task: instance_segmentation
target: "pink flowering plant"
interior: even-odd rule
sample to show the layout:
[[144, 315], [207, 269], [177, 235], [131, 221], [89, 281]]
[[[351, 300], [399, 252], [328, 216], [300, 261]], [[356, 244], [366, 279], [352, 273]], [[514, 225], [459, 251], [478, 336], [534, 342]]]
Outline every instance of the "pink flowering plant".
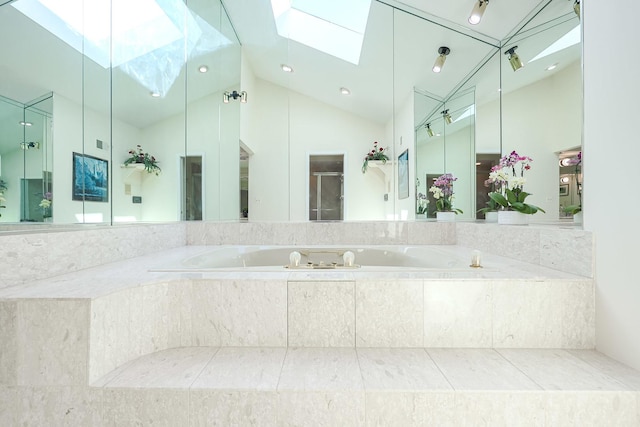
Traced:
[[532, 168], [530, 164], [533, 160], [529, 157], [519, 155], [515, 150], [509, 154], [501, 158], [499, 164], [493, 167], [489, 175], [488, 183], [495, 185], [496, 191], [489, 193], [489, 197], [499, 205], [502, 210], [509, 210], [516, 211], [526, 214], [534, 214], [539, 211], [546, 212], [542, 209], [532, 204], [525, 203], [525, 200], [530, 194], [524, 191], [523, 188], [526, 181], [524, 173]]
[[146, 152], [142, 149], [141, 145], [137, 145], [135, 149], [128, 150], [129, 157], [124, 162], [124, 166], [131, 164], [143, 164], [145, 170], [149, 173], [154, 173], [158, 176], [162, 169], [158, 166], [158, 162], [155, 157]]
[[429, 188], [429, 192], [431, 192], [436, 200], [436, 210], [442, 212], [446, 212], [463, 213], [463, 211], [453, 207], [453, 201], [454, 197], [453, 184], [458, 178], [449, 173], [447, 173], [440, 176], [434, 181], [433, 185]]
[[363, 165], [362, 166], [362, 173], [365, 173], [368, 167], [368, 162], [372, 160], [377, 160], [382, 161], [383, 164], [390, 159], [389, 158], [386, 153], [386, 149], [378, 146], [378, 141], [374, 142], [372, 150], [365, 156]]

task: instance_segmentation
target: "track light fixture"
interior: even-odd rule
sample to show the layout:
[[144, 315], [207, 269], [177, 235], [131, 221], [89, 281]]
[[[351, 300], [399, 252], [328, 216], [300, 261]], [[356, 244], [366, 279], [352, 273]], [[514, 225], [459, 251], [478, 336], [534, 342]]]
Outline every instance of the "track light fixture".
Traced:
[[430, 126], [430, 123], [427, 123], [425, 126], [427, 133], [429, 137], [433, 137], [435, 134], [433, 130]]
[[447, 47], [443, 47], [438, 48], [438, 53], [439, 55], [436, 60], [433, 67], [433, 72], [438, 73], [440, 72], [446, 60], [446, 56], [450, 53], [450, 49]]
[[39, 142], [35, 142], [31, 141], [33, 142], [22, 142], [21, 141], [20, 146], [22, 150], [36, 149], [40, 149], [40, 144]]
[[451, 116], [448, 111], [450, 111], [447, 109], [441, 112], [441, 115], [442, 113], [444, 119], [447, 124], [451, 124], [453, 121], [452, 117]]
[[574, 3], [573, 8], [575, 13], [578, 17], [580, 20], [581, 16], [581, 9], [580, 0], [574, 0]]
[[516, 50], [518, 46], [513, 46], [513, 47], [509, 49], [504, 53], [508, 56], [509, 54], [508, 59], [513, 70], [514, 71], [521, 69], [524, 65], [523, 63], [515, 51]]
[[477, 0], [468, 19], [468, 22], [473, 25], [479, 24], [481, 20], [487, 6], [490, 0]]
[[235, 99], [236, 101], [239, 97], [241, 103], [247, 103], [247, 94], [244, 90], [239, 93], [235, 90], [233, 92], [229, 92], [225, 91], [223, 94], [223, 102], [225, 103], [229, 103], [231, 98]]

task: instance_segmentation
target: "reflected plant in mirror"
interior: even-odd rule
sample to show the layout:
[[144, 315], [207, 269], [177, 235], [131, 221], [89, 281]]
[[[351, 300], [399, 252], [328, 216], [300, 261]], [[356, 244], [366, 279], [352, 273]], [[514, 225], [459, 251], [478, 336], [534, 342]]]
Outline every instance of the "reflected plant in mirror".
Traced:
[[454, 208], [453, 203], [454, 198], [453, 183], [458, 179], [449, 173], [447, 173], [438, 177], [428, 191], [434, 194], [433, 195], [436, 200], [436, 207], [438, 212], [453, 212], [456, 214], [460, 214], [464, 212], [460, 209]]
[[[1, 178], [0, 181], [0, 209], [2, 208], [6, 208], [6, 205], [5, 207], [4, 202], [6, 202], [6, 200], [3, 196], [4, 192], [7, 190], [7, 186], [5, 182]], [[0, 212], [0, 217], [2, 216]]]
[[141, 145], [137, 145], [135, 149], [129, 150], [129, 158], [125, 160], [124, 165], [126, 166], [132, 164], [140, 164], [144, 165], [144, 169], [149, 173], [155, 173], [156, 176], [158, 176], [162, 169], [158, 166], [158, 162], [155, 157], [146, 152], [142, 149]]
[[493, 167], [488, 180], [496, 186], [496, 191], [488, 195], [505, 210], [512, 211], [516, 211], [525, 214], [534, 214], [539, 211], [546, 212], [542, 209], [532, 204], [525, 203], [526, 198], [531, 195], [523, 190], [526, 179], [524, 176], [524, 172], [532, 169], [530, 164], [533, 160], [529, 157], [519, 155], [516, 151], [512, 151], [509, 155], [501, 157], [499, 164]]

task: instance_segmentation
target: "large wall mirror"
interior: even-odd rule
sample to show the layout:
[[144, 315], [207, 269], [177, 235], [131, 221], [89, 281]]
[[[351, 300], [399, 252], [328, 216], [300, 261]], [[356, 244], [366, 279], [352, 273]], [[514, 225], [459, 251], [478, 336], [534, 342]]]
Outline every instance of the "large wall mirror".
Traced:
[[[351, 220], [428, 219], [434, 215], [427, 196], [430, 180], [442, 173], [455, 174], [456, 206], [464, 212], [458, 218], [475, 221], [488, 198], [483, 183], [490, 168], [505, 151], [516, 150], [535, 159], [527, 189], [547, 214], [536, 215], [538, 220], [559, 220], [561, 204], [559, 158], [579, 151], [581, 132], [580, 45], [571, 45], [538, 60], [533, 58], [580, 24], [570, 2], [529, 0], [521, 4], [491, 5], [479, 26], [469, 26], [467, 7], [411, 1], [352, 1], [348, 14], [332, 1], [313, 6], [254, 0], [233, 1], [173, 0], [144, 2], [145, 14], [133, 11], [131, 2], [108, 0], [87, 3], [83, 13], [36, 0], [15, 0], [0, 6], [0, 37], [21, 42], [0, 44], [3, 61], [0, 85], [0, 177], [5, 187], [1, 223], [31, 226], [35, 223], [114, 223], [194, 220], [316, 221], [318, 201], [340, 211], [333, 217]], [[526, 66], [513, 72], [504, 51], [515, 45]], [[449, 49], [440, 74], [431, 70], [442, 46]], [[373, 148], [385, 151], [387, 162], [364, 162]], [[132, 160], [140, 152], [153, 162], [152, 168]]]

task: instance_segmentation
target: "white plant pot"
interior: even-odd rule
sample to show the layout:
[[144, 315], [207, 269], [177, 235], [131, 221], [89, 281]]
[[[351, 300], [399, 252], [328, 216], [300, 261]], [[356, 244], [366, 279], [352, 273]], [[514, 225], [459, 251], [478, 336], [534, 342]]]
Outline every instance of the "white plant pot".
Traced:
[[454, 212], [442, 212], [438, 211], [437, 213], [436, 211], [436, 218], [437, 222], [455, 222], [456, 213]]
[[490, 223], [494, 223], [498, 222], [498, 212], [496, 211], [490, 211], [485, 213], [485, 222]]
[[498, 224], [511, 225], [528, 225], [529, 221], [529, 215], [521, 213], [517, 211], [498, 211]]
[[583, 220], [583, 213], [581, 212], [579, 212], [573, 215], [573, 222], [577, 224], [582, 224]]

